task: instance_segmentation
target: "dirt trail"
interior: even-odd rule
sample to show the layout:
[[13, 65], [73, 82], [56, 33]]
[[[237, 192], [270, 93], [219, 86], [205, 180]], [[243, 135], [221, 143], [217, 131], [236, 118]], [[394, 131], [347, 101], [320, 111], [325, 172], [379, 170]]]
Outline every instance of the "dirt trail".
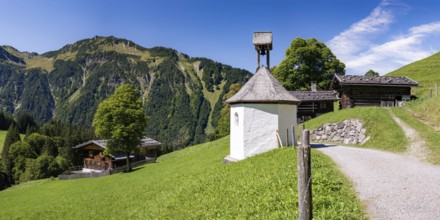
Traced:
[[394, 121], [402, 128], [410, 143], [409, 148], [406, 154], [410, 157], [412, 157], [421, 161], [426, 161], [428, 157], [428, 152], [426, 148], [423, 146], [426, 144], [420, 136], [417, 131], [416, 131], [412, 128], [409, 126], [399, 118], [391, 111], [390, 110], [390, 114]]

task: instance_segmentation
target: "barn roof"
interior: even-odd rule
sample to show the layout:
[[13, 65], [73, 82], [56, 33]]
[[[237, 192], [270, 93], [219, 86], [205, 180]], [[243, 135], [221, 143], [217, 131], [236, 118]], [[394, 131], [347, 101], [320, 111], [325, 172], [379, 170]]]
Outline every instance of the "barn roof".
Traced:
[[332, 88], [334, 82], [335, 84], [335, 80], [339, 82], [342, 85], [366, 85], [387, 86], [418, 86], [418, 82], [415, 81], [407, 77], [403, 76], [404, 77], [384, 76], [370, 76], [338, 75], [336, 74], [332, 83]]
[[299, 100], [291, 95], [277, 80], [270, 72], [270, 70], [266, 67], [260, 67], [257, 71], [241, 89], [232, 97], [225, 102], [230, 104], [243, 103], [270, 103], [293, 104], [299, 104]]
[[332, 90], [324, 90], [326, 91], [320, 90], [322, 91], [289, 91], [290, 94], [301, 101], [334, 101], [339, 100], [338, 95], [337, 97], [337, 92]]
[[[149, 147], [153, 147], [160, 146], [161, 144], [160, 142], [153, 139], [152, 138], [144, 137], [141, 141], [141, 145], [137, 147], [140, 148]], [[106, 143], [109, 141], [107, 140], [91, 140], [75, 146], [72, 148], [79, 148], [92, 144], [94, 144], [104, 149], [106, 148]]]

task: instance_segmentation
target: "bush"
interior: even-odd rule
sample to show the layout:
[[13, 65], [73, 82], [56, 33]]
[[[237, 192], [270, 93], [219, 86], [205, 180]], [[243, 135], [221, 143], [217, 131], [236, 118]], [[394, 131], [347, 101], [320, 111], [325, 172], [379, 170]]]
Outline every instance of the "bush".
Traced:
[[[26, 181], [40, 179], [42, 178], [55, 177], [63, 171], [63, 170], [59, 165], [56, 160], [52, 156], [45, 154], [43, 154], [36, 159], [34, 160], [27, 160], [26, 165], [25, 172], [23, 178], [20, 180]], [[61, 162], [62, 164], [61, 159], [57, 159]]]

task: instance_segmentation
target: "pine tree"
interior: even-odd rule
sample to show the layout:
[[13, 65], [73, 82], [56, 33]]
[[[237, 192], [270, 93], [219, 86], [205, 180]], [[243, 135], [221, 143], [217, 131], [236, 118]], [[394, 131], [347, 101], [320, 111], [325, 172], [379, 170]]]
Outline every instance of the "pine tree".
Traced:
[[1, 155], [1, 160], [3, 167], [3, 168], [9, 179], [9, 182], [12, 183], [12, 171], [13, 165], [12, 163], [13, 159], [9, 154], [10, 145], [18, 141], [21, 141], [19, 132], [17, 127], [12, 123], [9, 128], [6, 136]]

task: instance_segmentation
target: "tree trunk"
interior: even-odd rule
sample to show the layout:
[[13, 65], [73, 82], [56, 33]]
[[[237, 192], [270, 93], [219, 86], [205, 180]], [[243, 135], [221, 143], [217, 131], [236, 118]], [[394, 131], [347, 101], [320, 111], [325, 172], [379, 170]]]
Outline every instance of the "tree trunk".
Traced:
[[131, 153], [127, 152], [127, 161], [126, 172], [128, 172], [132, 171], [130, 160], [130, 154]]

